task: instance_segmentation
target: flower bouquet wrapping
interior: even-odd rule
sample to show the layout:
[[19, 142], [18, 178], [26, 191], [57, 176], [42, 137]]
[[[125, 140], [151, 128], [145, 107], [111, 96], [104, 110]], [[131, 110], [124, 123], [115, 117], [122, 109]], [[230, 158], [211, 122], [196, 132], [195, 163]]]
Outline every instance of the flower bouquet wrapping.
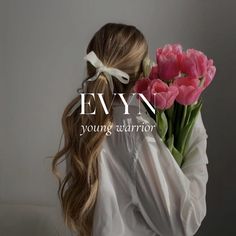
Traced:
[[168, 44], [161, 48], [156, 49], [156, 63], [153, 62], [147, 57], [143, 64], [144, 77], [137, 81], [134, 87], [134, 92], [141, 94], [152, 104], [155, 109], [154, 114], [146, 103], [143, 103], [151, 117], [157, 122], [157, 130], [160, 136], [180, 166], [184, 163], [184, 157], [185, 149], [194, 125], [196, 118], [202, 107], [202, 98], [200, 97], [203, 91], [207, 88], [214, 78], [216, 70], [212, 59], [208, 59], [206, 55], [202, 52], [194, 49], [183, 50], [181, 44]]

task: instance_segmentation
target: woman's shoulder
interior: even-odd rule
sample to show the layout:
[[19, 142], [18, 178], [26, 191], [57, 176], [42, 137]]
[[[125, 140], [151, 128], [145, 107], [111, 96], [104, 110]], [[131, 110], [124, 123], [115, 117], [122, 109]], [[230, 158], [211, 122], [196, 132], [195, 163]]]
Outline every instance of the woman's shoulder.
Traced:
[[123, 135], [128, 136], [133, 142], [135, 146], [139, 146], [138, 145], [144, 138], [155, 139], [156, 132], [156, 122], [150, 117], [145, 108], [141, 103], [139, 107], [135, 104], [136, 105], [129, 105], [128, 109], [128, 113], [126, 110], [125, 112], [125, 107], [121, 105], [117, 106], [113, 109], [113, 119], [116, 127], [116, 131], [121, 132], [123, 131]]
[[124, 105], [117, 105], [113, 107], [113, 119], [116, 121], [125, 122], [130, 121], [127, 123], [138, 124], [155, 124], [155, 122], [148, 114], [146, 110], [146, 109], [141, 106], [140, 107], [136, 105], [129, 105], [127, 109], [126, 109]]

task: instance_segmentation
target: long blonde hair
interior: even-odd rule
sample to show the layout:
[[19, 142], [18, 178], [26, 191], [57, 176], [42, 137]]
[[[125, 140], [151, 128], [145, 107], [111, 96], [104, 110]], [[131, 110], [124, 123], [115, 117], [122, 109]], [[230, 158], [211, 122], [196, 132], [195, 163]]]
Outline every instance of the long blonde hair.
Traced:
[[[86, 125], [111, 125], [113, 120], [112, 115], [112, 105], [108, 115], [106, 115], [100, 102], [94, 102], [98, 99], [96, 93], [103, 93], [104, 100], [109, 106], [114, 98], [105, 74], [101, 73], [96, 81], [85, 81], [96, 73], [96, 69], [87, 61], [87, 77], [82, 83], [86, 85], [87, 93], [94, 93], [96, 98], [87, 95], [85, 102], [90, 104], [91, 110], [86, 109], [86, 112], [92, 112], [96, 106], [96, 115], [88, 115], [80, 114], [80, 106], [69, 116], [67, 116], [76, 103], [80, 101], [80, 96], [75, 97], [66, 107], [62, 116], [62, 126], [64, 138], [64, 146], [53, 156], [52, 167], [52, 171], [58, 178], [59, 182], [58, 193], [62, 208], [64, 219], [67, 226], [79, 233], [80, 236], [90, 236], [92, 232], [93, 214], [99, 185], [98, 166], [98, 158], [102, 142], [106, 136], [104, 132], [87, 132], [80, 136], [81, 131], [81, 124]], [[128, 84], [123, 84], [114, 78], [113, 80], [114, 86], [114, 93], [121, 93], [128, 94], [131, 90], [136, 80], [139, 79], [142, 72], [142, 63], [148, 54], [148, 45], [144, 36], [135, 26], [118, 23], [107, 23], [96, 32], [89, 43], [87, 49], [87, 53], [93, 50], [104, 65], [117, 68], [129, 74], [130, 80]], [[67, 169], [66, 173], [63, 178], [58, 175], [58, 165], [66, 159]]]

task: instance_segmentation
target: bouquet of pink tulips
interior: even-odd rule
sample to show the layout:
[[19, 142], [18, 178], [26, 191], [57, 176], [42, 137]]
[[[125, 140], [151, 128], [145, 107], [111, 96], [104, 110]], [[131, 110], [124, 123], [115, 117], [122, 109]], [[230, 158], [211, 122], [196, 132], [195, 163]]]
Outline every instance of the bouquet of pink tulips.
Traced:
[[143, 94], [146, 98], [155, 108], [155, 115], [151, 112], [149, 107], [144, 103], [145, 106], [151, 117], [154, 118], [157, 124], [157, 130], [160, 136], [167, 146], [179, 165], [182, 166], [184, 159], [185, 148], [195, 122], [196, 118], [202, 107], [202, 101], [200, 97], [203, 91], [207, 88], [214, 78], [216, 70], [212, 59], [208, 59], [206, 55], [202, 52], [194, 49], [189, 49], [185, 52], [179, 44], [168, 44], [161, 48], [156, 49], [156, 63], [152, 62], [148, 58], [144, 63], [144, 78], [137, 81], [134, 88], [135, 92]]

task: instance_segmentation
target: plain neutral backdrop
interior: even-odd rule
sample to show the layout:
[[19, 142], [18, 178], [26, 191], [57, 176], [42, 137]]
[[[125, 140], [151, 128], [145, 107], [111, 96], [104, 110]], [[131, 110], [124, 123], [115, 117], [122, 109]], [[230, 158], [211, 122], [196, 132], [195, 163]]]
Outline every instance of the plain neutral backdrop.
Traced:
[[0, 0], [0, 105], [1, 110], [0, 121], [0, 236], [7, 236], [41, 236], [70, 235], [63, 225], [56, 193], [57, 185], [56, 179], [51, 173], [50, 161], [44, 157], [54, 154], [57, 150], [61, 133], [61, 116], [66, 104], [76, 95], [76, 91], [85, 75], [85, 61], [83, 60], [88, 42], [96, 31], [104, 24], [108, 22], [118, 22], [136, 25], [144, 33], [149, 43], [149, 51], [151, 58], [155, 60], [155, 49], [162, 46], [166, 43], [181, 43], [185, 49], [191, 47], [204, 51], [208, 56], [214, 59], [217, 69], [217, 74], [214, 81], [203, 95], [204, 101], [202, 112], [203, 119], [208, 135], [209, 182], [207, 188], [207, 214], [197, 234], [199, 236], [236, 235], [235, 221], [236, 217], [236, 165], [235, 148], [236, 132], [234, 123], [236, 119], [235, 105], [236, 95], [235, 90], [236, 58], [236, 18], [235, 14], [236, 0], [145, 0], [66, 0]]

